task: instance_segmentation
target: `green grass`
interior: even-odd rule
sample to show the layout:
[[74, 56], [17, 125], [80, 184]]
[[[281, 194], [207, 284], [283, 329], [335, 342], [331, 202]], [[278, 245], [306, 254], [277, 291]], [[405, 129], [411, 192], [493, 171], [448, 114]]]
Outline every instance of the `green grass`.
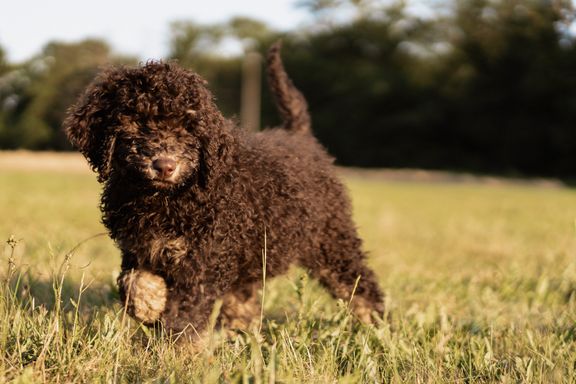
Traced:
[[115, 277], [119, 270], [119, 252], [105, 235], [82, 241], [103, 232], [98, 213], [99, 188], [93, 175], [0, 171], [0, 238], [7, 241], [0, 249], [0, 382], [181, 382], [320, 383], [395, 382], [399, 383], [506, 382], [576, 382], [576, 192], [568, 189], [551, 189], [529, 186], [380, 182], [349, 178], [356, 219], [373, 267], [387, 295], [388, 321], [372, 326], [360, 325], [349, 315], [345, 303], [336, 303], [300, 270], [294, 270], [288, 276], [267, 282], [263, 330], [241, 333], [227, 339], [216, 332], [204, 347], [174, 343], [127, 318], [116, 299]]

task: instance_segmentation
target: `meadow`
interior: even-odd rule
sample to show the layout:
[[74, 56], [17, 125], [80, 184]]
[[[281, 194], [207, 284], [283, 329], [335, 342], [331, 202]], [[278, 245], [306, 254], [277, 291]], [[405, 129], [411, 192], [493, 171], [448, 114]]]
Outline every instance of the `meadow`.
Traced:
[[386, 294], [387, 318], [374, 325], [359, 324], [348, 311], [347, 303], [333, 300], [303, 271], [295, 268], [288, 276], [266, 281], [261, 328], [226, 336], [215, 330], [205, 345], [196, 346], [175, 342], [127, 317], [117, 299], [115, 279], [119, 271], [119, 253], [100, 224], [98, 206], [100, 188], [91, 172], [0, 168], [0, 382], [34, 383], [38, 382], [269, 383], [493, 383], [531, 383], [576, 383], [576, 191], [568, 188], [509, 183], [494, 184], [388, 180], [347, 176], [346, 181], [353, 200], [355, 217], [372, 265]]

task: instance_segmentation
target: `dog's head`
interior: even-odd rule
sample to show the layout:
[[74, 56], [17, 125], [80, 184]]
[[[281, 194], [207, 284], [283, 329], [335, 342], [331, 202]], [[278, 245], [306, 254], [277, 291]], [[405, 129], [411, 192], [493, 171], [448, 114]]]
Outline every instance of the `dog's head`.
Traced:
[[69, 111], [64, 123], [64, 127], [70, 141], [86, 157], [102, 183], [113, 175], [157, 189], [172, 189], [187, 182], [193, 178], [206, 187], [212, 176], [225, 165], [232, 145], [231, 125], [219, 112], [213, 101], [213, 97], [206, 87], [206, 82], [195, 73], [185, 70], [172, 63], [151, 62], [136, 68], [121, 67], [108, 69], [98, 76]]

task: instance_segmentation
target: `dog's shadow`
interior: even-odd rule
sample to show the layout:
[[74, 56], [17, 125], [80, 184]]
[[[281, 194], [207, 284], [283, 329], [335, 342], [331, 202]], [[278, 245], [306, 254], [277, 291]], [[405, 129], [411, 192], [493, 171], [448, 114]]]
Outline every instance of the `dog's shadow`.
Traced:
[[111, 308], [119, 302], [119, 292], [113, 279], [71, 277], [54, 275], [49, 277], [29, 270], [18, 271], [12, 275], [5, 287], [7, 296], [11, 297], [12, 303], [18, 307], [32, 310], [43, 309], [50, 311], [57, 309], [64, 312], [75, 311], [86, 313]]

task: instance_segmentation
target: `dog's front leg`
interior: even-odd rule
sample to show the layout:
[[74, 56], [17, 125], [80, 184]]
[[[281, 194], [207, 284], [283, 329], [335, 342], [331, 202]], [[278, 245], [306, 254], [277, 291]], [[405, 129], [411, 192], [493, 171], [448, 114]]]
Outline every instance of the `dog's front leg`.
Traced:
[[128, 314], [140, 321], [146, 324], [152, 324], [159, 320], [162, 313], [165, 309], [168, 295], [168, 290], [164, 279], [160, 276], [142, 269], [127, 269], [122, 272], [118, 278], [118, 283], [121, 299], [124, 304]]
[[175, 333], [184, 333], [188, 339], [194, 340], [200, 338], [209, 323], [210, 316], [214, 309], [216, 298], [205, 291], [204, 294], [200, 288], [196, 287], [173, 285], [168, 288], [168, 297], [165, 309], [161, 316], [160, 320], [166, 330]]

